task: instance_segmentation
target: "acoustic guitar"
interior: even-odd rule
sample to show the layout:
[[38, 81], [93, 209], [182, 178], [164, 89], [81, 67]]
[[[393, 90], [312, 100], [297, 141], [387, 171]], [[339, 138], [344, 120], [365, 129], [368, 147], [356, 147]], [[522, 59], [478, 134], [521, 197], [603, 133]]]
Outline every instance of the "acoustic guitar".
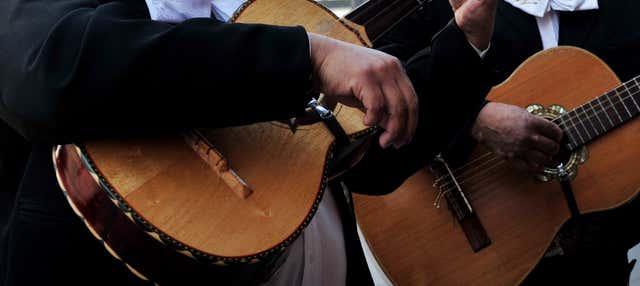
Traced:
[[[332, 121], [311, 121], [267, 122], [238, 127], [217, 129], [200, 129], [174, 136], [91, 141], [55, 147], [53, 154], [57, 178], [70, 204], [96, 238], [100, 240], [111, 254], [122, 261], [139, 277], [159, 283], [203, 268], [203, 263], [215, 271], [221, 267], [235, 267], [248, 274], [252, 265], [266, 265], [272, 263], [301, 232], [314, 215], [329, 177], [342, 170], [336, 159], [340, 154], [335, 149], [337, 139], [328, 127], [340, 125], [346, 138], [345, 150], [355, 149], [346, 153], [347, 167], [357, 161], [366, 147], [366, 138], [375, 131], [363, 125], [363, 115], [360, 110], [340, 105], [324, 106], [313, 101], [309, 111]], [[232, 18], [231, 22], [305, 26], [306, 30], [362, 46], [371, 47], [371, 43], [396, 23], [420, 7], [421, 1], [401, 0], [378, 0], [366, 3], [350, 14], [348, 18], [339, 18], [327, 9], [311, 0], [253, 0], [245, 3]]]
[[[631, 200], [640, 190], [640, 147], [640, 121], [636, 117], [640, 111], [640, 78], [635, 78], [623, 84], [603, 61], [586, 51], [572, 47], [559, 47], [538, 53], [525, 62], [503, 83], [493, 88], [488, 96], [490, 100], [524, 107], [534, 114], [553, 120], [564, 131], [566, 155], [561, 160], [564, 169], [548, 168], [535, 176], [514, 171], [507, 163], [477, 146], [465, 163], [448, 162], [446, 158], [438, 157], [432, 166], [419, 171], [392, 194], [382, 197], [354, 196], [357, 217], [367, 242], [389, 278], [399, 285], [514, 285], [522, 281], [550, 247], [558, 230], [572, 217], [571, 204], [581, 214], [576, 216], [592, 215], [617, 207]], [[569, 194], [565, 197], [558, 176], [571, 180]]]

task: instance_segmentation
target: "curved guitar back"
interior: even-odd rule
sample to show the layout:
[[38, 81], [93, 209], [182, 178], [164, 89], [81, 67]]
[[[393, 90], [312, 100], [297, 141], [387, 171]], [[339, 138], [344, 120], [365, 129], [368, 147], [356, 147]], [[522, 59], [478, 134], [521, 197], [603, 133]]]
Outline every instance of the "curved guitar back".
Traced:
[[[452, 216], [446, 201], [438, 209], [434, 205], [440, 190], [434, 187], [436, 177], [425, 169], [414, 175], [397, 191], [384, 197], [355, 196], [355, 202], [358, 220], [369, 245], [390, 278], [399, 285], [513, 285], [521, 281], [542, 257], [558, 230], [571, 215], [557, 181], [541, 182], [531, 176], [517, 173], [499, 161], [492, 161], [458, 178], [463, 191], [492, 243], [477, 252], [473, 252], [462, 228]], [[515, 71], [509, 79], [492, 90], [488, 98], [494, 101], [512, 104], [523, 107], [535, 103], [544, 105], [559, 104], [570, 110], [620, 85], [620, 81], [607, 65], [588, 52], [575, 48], [561, 47], [536, 54]], [[611, 209], [628, 201], [640, 191], [640, 174], [638, 170], [640, 159], [640, 148], [635, 147], [640, 141], [640, 120], [636, 118], [604, 135], [587, 146], [589, 153], [587, 161], [578, 167], [577, 177], [572, 183], [578, 206], [583, 213]], [[468, 161], [472, 162], [486, 152], [478, 149]]]

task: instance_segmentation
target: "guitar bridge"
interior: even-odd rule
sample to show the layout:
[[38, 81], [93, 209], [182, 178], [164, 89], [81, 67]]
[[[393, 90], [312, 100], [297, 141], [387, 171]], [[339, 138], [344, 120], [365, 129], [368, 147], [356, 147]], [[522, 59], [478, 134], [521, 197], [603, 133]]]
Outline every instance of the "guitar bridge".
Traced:
[[457, 222], [461, 225], [462, 229], [474, 252], [478, 252], [492, 243], [486, 231], [472, 207], [455, 175], [443, 157], [439, 154], [435, 159], [431, 166], [433, 172], [443, 174], [435, 181], [434, 186], [439, 189], [434, 205], [439, 208], [441, 200], [444, 198], [448, 204], [449, 208]]

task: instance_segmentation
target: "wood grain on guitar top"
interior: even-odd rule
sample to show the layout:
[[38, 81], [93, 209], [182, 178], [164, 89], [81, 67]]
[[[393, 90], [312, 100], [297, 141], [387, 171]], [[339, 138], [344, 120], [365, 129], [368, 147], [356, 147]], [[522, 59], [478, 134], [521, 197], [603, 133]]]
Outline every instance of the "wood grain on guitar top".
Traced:
[[[86, 149], [99, 170], [132, 208], [147, 221], [173, 238], [201, 251], [222, 256], [247, 256], [274, 247], [297, 229], [303, 222], [315, 201], [323, 176], [326, 151], [322, 145], [328, 146], [332, 138], [323, 127], [291, 135], [289, 129], [277, 128], [264, 129], [259, 125], [252, 125], [230, 132], [223, 129], [210, 132], [218, 135], [215, 142], [217, 149], [227, 157], [232, 167], [254, 189], [254, 193], [246, 199], [239, 198], [186, 143], [181, 136], [124, 140], [105, 140], [87, 144]], [[284, 136], [274, 136], [274, 132], [289, 133]], [[263, 142], [259, 147], [255, 142]]]
[[[434, 203], [438, 190], [432, 186], [435, 178], [425, 169], [418, 172], [393, 193], [383, 197], [355, 196], [355, 202], [358, 221], [373, 252], [389, 277], [399, 285], [513, 285], [522, 280], [542, 257], [559, 228], [571, 216], [558, 183], [554, 181], [545, 183], [538, 181], [531, 176], [517, 173], [505, 163], [484, 174], [464, 180], [462, 187], [492, 241], [491, 245], [477, 253], [473, 252], [460, 227], [443, 202], [441, 208], [435, 208]], [[577, 48], [562, 47], [539, 53], [523, 64], [507, 81], [493, 89], [488, 98], [494, 101], [524, 106], [535, 103], [544, 105], [559, 104], [570, 110], [620, 85], [620, 81], [607, 65], [593, 55]], [[640, 191], [640, 147], [640, 119], [636, 118], [588, 144], [589, 160], [579, 167], [577, 176], [572, 184], [579, 208], [583, 213], [614, 208], [628, 201]]]
[[[69, 200], [93, 232], [97, 232], [113, 255], [122, 259], [152, 281], [170, 281], [188, 272], [201, 272], [197, 268], [215, 277], [235, 267], [245, 273], [256, 273], [247, 269], [264, 267], [298, 236], [315, 213], [329, 175], [327, 171], [332, 161], [334, 137], [322, 121], [292, 129], [281, 122], [266, 122], [244, 126], [205, 130], [207, 141], [220, 154], [219, 158], [196, 153], [180, 134], [166, 137], [114, 139], [85, 142], [75, 145], [58, 146], [66, 153], [54, 153], [59, 182], [66, 191]], [[270, 24], [287, 26], [300, 25], [309, 31], [361, 46], [372, 46], [363, 27], [337, 17], [327, 9], [312, 0], [252, 0], [246, 2], [232, 18], [232, 22]], [[334, 116], [351, 139], [363, 141], [375, 130], [363, 125], [363, 114], [359, 109], [338, 105]], [[218, 174], [222, 169], [211, 168], [203, 158], [210, 162], [224, 157], [228, 166], [252, 191], [250, 196], [238, 195], [229, 188], [235, 181], [225, 183]], [[128, 228], [140, 226], [136, 231], [106, 231], [100, 227], [114, 220], [103, 221], [105, 209]], [[356, 163], [365, 149], [358, 149], [343, 162]], [[401, 15], [387, 8], [392, 21], [399, 21]], [[131, 242], [125, 238], [128, 232], [137, 236]], [[381, 14], [361, 8], [363, 14]], [[397, 8], [417, 7], [419, 2]], [[264, 94], [256, 96], [278, 96], [278, 94]], [[142, 240], [147, 247], [138, 247]], [[74, 158], [68, 162], [62, 158]], [[150, 240], [158, 243], [145, 243]]]

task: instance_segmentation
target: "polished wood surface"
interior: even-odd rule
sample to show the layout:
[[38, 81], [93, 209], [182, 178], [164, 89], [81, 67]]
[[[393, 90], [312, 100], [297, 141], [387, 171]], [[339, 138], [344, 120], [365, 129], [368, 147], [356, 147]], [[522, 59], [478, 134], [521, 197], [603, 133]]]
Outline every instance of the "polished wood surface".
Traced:
[[[354, 196], [359, 223], [370, 247], [391, 280], [398, 285], [513, 285], [521, 281], [542, 257], [559, 228], [571, 216], [557, 180], [543, 183], [530, 176], [516, 172], [505, 163], [481, 175], [470, 177], [461, 184], [493, 243], [477, 253], [473, 252], [460, 227], [443, 202], [440, 208], [433, 207], [438, 191], [433, 185], [435, 177], [425, 168], [414, 175], [392, 194], [382, 197]], [[539, 53], [527, 61], [506, 81], [492, 90], [488, 97], [492, 101], [514, 104], [523, 107], [535, 103], [544, 105], [559, 104], [570, 110], [620, 85], [620, 81], [607, 65], [588, 52], [576, 48], [562, 47]], [[584, 213], [614, 208], [628, 201], [640, 191], [640, 147], [640, 119], [636, 118], [587, 145], [590, 158], [579, 167], [577, 177], [572, 183], [579, 208]], [[484, 154], [482, 150], [475, 150], [475, 155]]]
[[[83, 142], [80, 156], [88, 162], [90, 168], [76, 172], [93, 172], [97, 181], [111, 190], [123, 205], [122, 209], [129, 210], [156, 231], [149, 234], [158, 237], [163, 235], [187, 248], [214, 257], [250, 261], [255, 258], [280, 250], [294, 239], [314, 214], [328, 176], [327, 168], [332, 152], [333, 136], [322, 122], [297, 127], [294, 133], [286, 124], [278, 122], [266, 122], [244, 126], [203, 131], [214, 150], [194, 150], [181, 135], [153, 138], [139, 138], [117, 139]], [[366, 34], [360, 34], [361, 27], [340, 19], [327, 9], [311, 0], [256, 0], [248, 2], [237, 11], [232, 20], [239, 23], [257, 23], [281, 25], [300, 25], [313, 32], [363, 46], [369, 46]], [[368, 135], [373, 130], [363, 125], [363, 113], [359, 110], [339, 105], [334, 109], [336, 117], [348, 135], [355, 139]], [[212, 160], [217, 162], [221, 158], [225, 159], [225, 168], [210, 167]], [[240, 179], [230, 178], [226, 170], [232, 170]], [[219, 156], [209, 156], [211, 151], [218, 152]], [[238, 186], [238, 182], [245, 182], [246, 186]]]
[[142, 226], [137, 219], [132, 219], [132, 213], [123, 211], [118, 204], [113, 202], [114, 198], [109, 195], [95, 178], [95, 173], [87, 172], [85, 168], [86, 163], [82, 156], [82, 152], [72, 145], [57, 146], [54, 150], [54, 164], [56, 168], [56, 176], [72, 208], [91, 232], [114, 258], [118, 260], [134, 274], [144, 280], [150, 280], [149, 285], [183, 285], [220, 284], [221, 280], [229, 280], [229, 276], [233, 276], [233, 280], [239, 284], [248, 284], [252, 279], [259, 280], [268, 275], [267, 266], [272, 260], [265, 260], [261, 262], [232, 264], [221, 267], [216, 263], [206, 264], [202, 263], [207, 258], [195, 251], [189, 251], [164, 238], [159, 240], [157, 236], [147, 226]]

